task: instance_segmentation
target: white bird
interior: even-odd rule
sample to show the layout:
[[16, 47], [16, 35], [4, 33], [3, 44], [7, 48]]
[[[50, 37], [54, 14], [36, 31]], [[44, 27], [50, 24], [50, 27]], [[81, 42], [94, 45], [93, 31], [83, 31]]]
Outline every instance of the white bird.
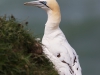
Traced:
[[81, 69], [80, 64], [78, 58], [78, 56], [75, 51], [70, 45], [67, 40], [65, 36], [59, 27], [59, 22], [60, 24], [61, 18], [60, 9], [58, 4], [56, 0], [40, 0], [36, 1], [32, 1], [24, 3], [24, 5], [29, 5], [38, 7], [44, 9], [47, 13], [48, 17], [47, 21], [45, 25], [45, 29], [43, 38], [42, 39], [43, 48], [44, 52], [46, 55], [54, 65], [55, 69], [57, 70], [59, 75], [82, 75], [81, 73]]

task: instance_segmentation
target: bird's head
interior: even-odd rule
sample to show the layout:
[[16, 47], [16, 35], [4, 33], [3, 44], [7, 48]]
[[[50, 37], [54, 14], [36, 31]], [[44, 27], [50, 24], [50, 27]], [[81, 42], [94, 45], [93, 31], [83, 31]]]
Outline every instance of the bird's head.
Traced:
[[33, 6], [35, 6], [43, 9], [47, 11], [51, 10], [55, 11], [59, 10], [59, 6], [56, 0], [39, 0], [35, 1], [25, 2], [24, 5]]
[[60, 23], [61, 19], [60, 9], [58, 4], [56, 0], [38, 0], [36, 1], [25, 2], [24, 5], [33, 6], [41, 8], [47, 11], [48, 16], [48, 20], [47, 23], [49, 23], [50, 21], [50, 24], [52, 20], [53, 23]]

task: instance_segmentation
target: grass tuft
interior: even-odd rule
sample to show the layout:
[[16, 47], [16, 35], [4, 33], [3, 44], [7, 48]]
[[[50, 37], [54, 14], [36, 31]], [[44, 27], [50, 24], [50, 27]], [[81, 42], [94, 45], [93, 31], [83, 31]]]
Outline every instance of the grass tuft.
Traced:
[[0, 75], [58, 75], [56, 71], [54, 70], [53, 65], [46, 57], [45, 59], [41, 45], [42, 44], [38, 41], [34, 39], [37, 39], [31, 34], [27, 28], [28, 22], [26, 22], [23, 24], [17, 22], [15, 17], [12, 15], [9, 17], [5, 17], [7, 16], [0, 17]]

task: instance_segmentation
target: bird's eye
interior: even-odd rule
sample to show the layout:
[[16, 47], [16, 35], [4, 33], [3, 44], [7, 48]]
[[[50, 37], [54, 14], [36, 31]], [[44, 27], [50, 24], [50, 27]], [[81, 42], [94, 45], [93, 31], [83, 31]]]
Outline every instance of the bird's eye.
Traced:
[[39, 2], [45, 5], [45, 6], [49, 8], [49, 6], [47, 6], [47, 2], [45, 1], [41, 1]]
[[44, 4], [45, 6], [47, 2], [45, 1], [40, 1], [40, 3]]

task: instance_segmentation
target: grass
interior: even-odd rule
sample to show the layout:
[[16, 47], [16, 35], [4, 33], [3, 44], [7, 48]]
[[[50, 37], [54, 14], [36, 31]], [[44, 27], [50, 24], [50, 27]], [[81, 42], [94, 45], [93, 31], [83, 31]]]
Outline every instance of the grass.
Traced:
[[5, 17], [7, 16], [0, 17], [0, 75], [58, 75], [56, 71], [54, 70], [53, 65], [46, 57], [45, 59], [45, 54], [44, 56], [43, 52], [40, 41], [37, 41], [35, 37], [30, 33], [27, 27], [28, 23], [29, 22], [22, 23], [24, 24], [19, 23], [13, 15], [9, 16], [11, 17]]

